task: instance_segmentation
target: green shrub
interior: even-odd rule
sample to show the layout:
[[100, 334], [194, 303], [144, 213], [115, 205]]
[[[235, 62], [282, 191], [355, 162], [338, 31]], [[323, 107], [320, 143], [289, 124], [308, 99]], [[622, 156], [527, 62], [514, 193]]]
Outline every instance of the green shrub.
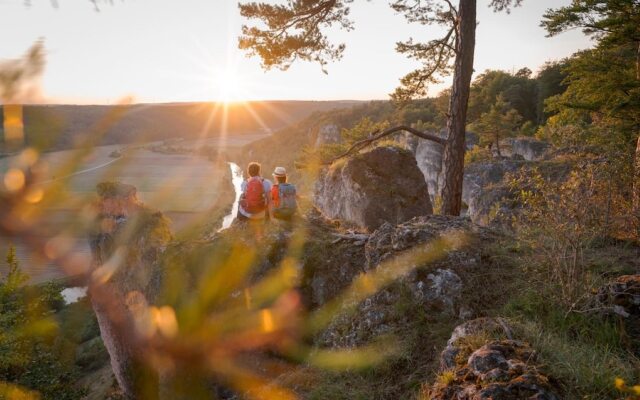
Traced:
[[566, 177], [550, 177], [537, 169], [524, 171], [514, 177], [509, 177], [511, 191], [516, 194], [518, 203], [523, 205], [521, 212], [515, 218], [514, 225], [518, 238], [523, 245], [531, 249], [530, 258], [547, 276], [547, 280], [555, 285], [556, 290], [550, 291], [566, 308], [573, 307], [600, 283], [599, 276], [590, 272], [585, 255], [604, 238], [629, 230], [624, 215], [629, 206], [622, 193], [611, 186], [610, 173], [598, 163], [583, 162], [568, 173]]
[[80, 398], [85, 392], [75, 386], [76, 374], [73, 359], [65, 356], [64, 339], [58, 336], [59, 332], [58, 325], [52, 314], [62, 307], [60, 291], [61, 287], [53, 283], [37, 286], [26, 286], [28, 276], [21, 271], [16, 258], [14, 249], [10, 248], [7, 258], [9, 273], [0, 280], [0, 382], [5, 382], [40, 393], [44, 399], [69, 400]]
[[486, 147], [482, 147], [476, 145], [470, 150], [465, 153], [465, 165], [477, 162], [489, 161], [493, 159], [492, 158], [491, 150]]

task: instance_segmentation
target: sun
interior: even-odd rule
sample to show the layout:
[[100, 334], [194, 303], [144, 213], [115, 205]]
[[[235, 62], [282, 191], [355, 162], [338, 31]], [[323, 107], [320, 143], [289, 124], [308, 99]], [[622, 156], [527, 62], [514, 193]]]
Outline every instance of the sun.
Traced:
[[241, 78], [234, 69], [227, 68], [214, 74], [214, 81], [213, 83], [216, 100], [227, 103], [232, 102], [243, 101], [243, 82]]

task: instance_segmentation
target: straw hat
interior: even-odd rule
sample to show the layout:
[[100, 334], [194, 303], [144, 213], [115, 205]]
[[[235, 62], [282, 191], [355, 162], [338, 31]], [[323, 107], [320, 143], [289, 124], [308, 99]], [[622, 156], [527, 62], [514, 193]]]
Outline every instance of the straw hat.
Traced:
[[279, 177], [283, 177], [287, 175], [286, 169], [283, 167], [276, 167], [273, 173], [274, 176]]

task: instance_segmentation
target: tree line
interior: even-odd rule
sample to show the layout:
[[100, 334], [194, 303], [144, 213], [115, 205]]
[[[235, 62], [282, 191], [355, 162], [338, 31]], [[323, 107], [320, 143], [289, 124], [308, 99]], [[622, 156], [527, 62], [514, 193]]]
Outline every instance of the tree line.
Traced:
[[[444, 153], [444, 180], [441, 195], [443, 214], [456, 215], [460, 214], [466, 130], [470, 120], [478, 120], [480, 129], [489, 125], [501, 125], [506, 131], [525, 126], [531, 131], [551, 118], [551, 128], [541, 134], [557, 142], [563, 142], [577, 134], [590, 136], [589, 141], [615, 143], [628, 153], [630, 144], [637, 143], [638, 154], [636, 158], [633, 184], [634, 210], [640, 210], [640, 143], [638, 139], [640, 66], [640, 3], [636, 0], [574, 0], [570, 6], [547, 10], [541, 23], [551, 37], [570, 29], [579, 28], [596, 40], [596, 47], [576, 55], [563, 64], [549, 65], [537, 78], [541, 83], [534, 85], [530, 82], [531, 71], [524, 69], [515, 74], [487, 73], [477, 79], [486, 80], [483, 90], [473, 93], [471, 84], [475, 49], [476, 13], [478, 5], [477, 0], [460, 0], [457, 6], [448, 0], [395, 0], [390, 3], [393, 10], [404, 15], [410, 23], [445, 26], [445, 35], [425, 43], [410, 40], [398, 43], [396, 50], [422, 63], [421, 67], [402, 78], [400, 85], [391, 98], [401, 104], [425, 96], [428, 85], [447, 75], [453, 74], [453, 84], [446, 97], [439, 99], [439, 107], [446, 107], [447, 140]], [[345, 49], [345, 44], [332, 44], [323, 30], [330, 26], [337, 26], [349, 30], [355, 27], [349, 17], [352, 0], [300, 0], [283, 3], [240, 3], [240, 12], [246, 19], [260, 21], [260, 25], [244, 25], [239, 47], [260, 58], [266, 69], [277, 67], [285, 69], [297, 60], [318, 62], [324, 70], [329, 61], [340, 59]], [[497, 12], [521, 5], [522, 0], [491, 0], [486, 4]], [[577, 124], [577, 129], [552, 129]], [[486, 100], [495, 97], [496, 101], [490, 104]], [[494, 109], [486, 109], [488, 103]]]

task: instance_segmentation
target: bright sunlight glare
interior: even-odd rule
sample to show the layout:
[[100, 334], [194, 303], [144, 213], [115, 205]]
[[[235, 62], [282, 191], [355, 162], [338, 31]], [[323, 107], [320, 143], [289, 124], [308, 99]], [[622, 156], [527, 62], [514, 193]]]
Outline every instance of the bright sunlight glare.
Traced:
[[243, 101], [246, 100], [243, 88], [243, 83], [241, 78], [234, 69], [228, 68], [228, 69], [217, 71], [213, 77], [213, 86], [215, 99], [226, 103], [231, 102]]

